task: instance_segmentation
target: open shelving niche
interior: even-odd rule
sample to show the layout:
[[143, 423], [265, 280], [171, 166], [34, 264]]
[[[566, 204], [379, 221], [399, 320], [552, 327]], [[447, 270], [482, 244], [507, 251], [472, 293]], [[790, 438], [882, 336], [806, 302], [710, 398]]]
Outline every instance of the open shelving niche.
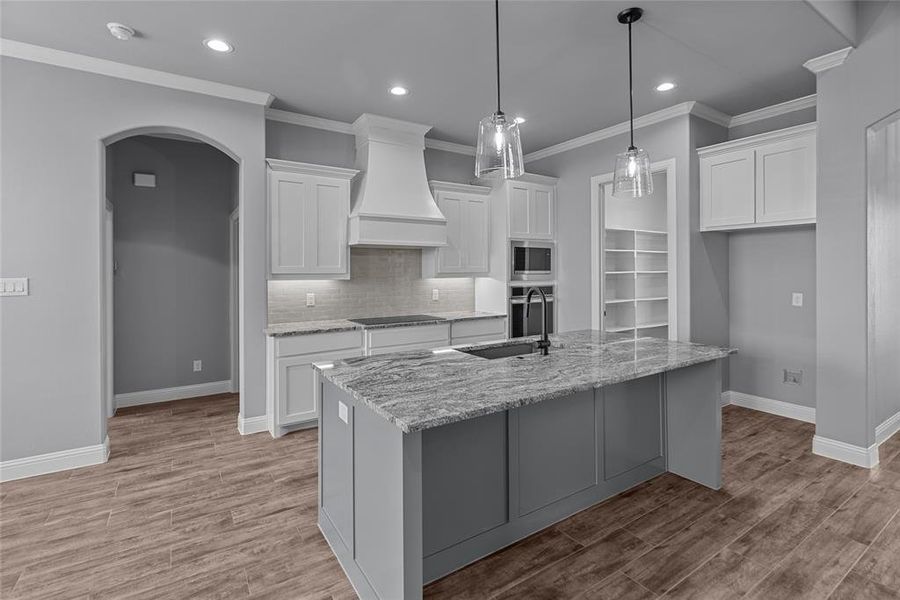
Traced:
[[667, 232], [637, 229], [605, 228], [604, 258], [605, 294], [604, 300], [605, 328], [607, 332], [632, 333], [634, 337], [651, 337], [668, 338], [668, 241]]

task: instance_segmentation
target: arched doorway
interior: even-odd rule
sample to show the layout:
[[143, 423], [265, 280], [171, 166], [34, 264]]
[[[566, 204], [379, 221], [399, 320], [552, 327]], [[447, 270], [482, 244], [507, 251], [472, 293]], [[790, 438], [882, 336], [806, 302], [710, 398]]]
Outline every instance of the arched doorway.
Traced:
[[[101, 140], [101, 205], [103, 229], [101, 256], [102, 282], [101, 305], [101, 368], [103, 372], [101, 412], [104, 419], [113, 415], [118, 405], [136, 405], [218, 393], [237, 392], [241, 364], [240, 321], [242, 312], [238, 282], [239, 264], [238, 214], [241, 201], [241, 159], [236, 153], [216, 140], [198, 132], [177, 127], [147, 126], [120, 131]], [[136, 347], [155, 337], [156, 348], [135, 353], [133, 346], [127, 360], [131, 365], [130, 382], [123, 383], [122, 357], [122, 322], [115, 309], [114, 290], [123, 298], [121, 278], [117, 280], [115, 273], [120, 266], [113, 249], [116, 245], [114, 177], [123, 178], [123, 172], [110, 165], [110, 157], [121, 145], [134, 145], [135, 140], [157, 140], [150, 145], [194, 147], [207, 155], [220, 155], [222, 161], [231, 165], [229, 205], [223, 219], [219, 208], [215, 217], [217, 224], [221, 220], [222, 232], [216, 232], [216, 246], [224, 251], [223, 258], [217, 255], [211, 262], [212, 251], [207, 247], [195, 249], [202, 256], [198, 261], [221, 266], [224, 259], [225, 272], [218, 283], [225, 286], [222, 302], [214, 308], [226, 318], [223, 330], [216, 332], [218, 340], [206, 343], [215, 355], [211, 361], [181, 348], [197, 340], [175, 344], [167, 350], [159, 345], [166, 342], [165, 335], [155, 335], [159, 331], [174, 329], [172, 323], [158, 322], [156, 328], [142, 313], [143, 309], [160, 317], [159, 304], [170, 304], [183, 312], [185, 302], [171, 301], [171, 284], [147, 267], [147, 252], [132, 252], [129, 263], [137, 256], [143, 262], [131, 272], [129, 293], [132, 299], [151, 296], [143, 308], [131, 306], [129, 316], [142, 315], [133, 331]], [[147, 356], [156, 357], [156, 375], [140, 372], [135, 378], [134, 365]], [[145, 213], [137, 218], [147, 218], [158, 206], [149, 201]], [[160, 173], [160, 184], [175, 179], [172, 173]], [[124, 169], [129, 177], [139, 172], [133, 165]], [[132, 218], [131, 229], [144, 225]], [[129, 183], [140, 193], [137, 179]], [[157, 238], [148, 244], [162, 245]], [[211, 237], [208, 231], [197, 237]], [[156, 285], [162, 290], [153, 296]], [[177, 358], [177, 368], [170, 363]], [[193, 332], [183, 331], [188, 338]], [[122, 180], [116, 185], [122, 189]]]

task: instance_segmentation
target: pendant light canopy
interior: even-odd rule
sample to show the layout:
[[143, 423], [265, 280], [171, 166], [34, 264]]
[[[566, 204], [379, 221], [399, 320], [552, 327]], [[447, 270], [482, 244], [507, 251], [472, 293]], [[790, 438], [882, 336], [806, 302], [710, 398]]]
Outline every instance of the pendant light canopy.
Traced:
[[501, 109], [500, 98], [500, 53], [499, 30], [499, 0], [495, 0], [495, 32], [497, 95], [497, 111], [482, 119], [479, 124], [476, 150], [475, 171], [476, 177], [482, 177], [497, 172], [505, 179], [518, 178], [524, 171], [524, 164], [518, 123], [513, 119], [508, 119]]
[[617, 155], [614, 176], [614, 194], [620, 196], [630, 196], [636, 198], [649, 196], [653, 191], [653, 184], [648, 153], [634, 145], [633, 74], [632, 41], [632, 24], [640, 19], [643, 13], [641, 8], [633, 7], [618, 13], [618, 22], [628, 25], [628, 55], [629, 77], [630, 123], [630, 145], [625, 152]]

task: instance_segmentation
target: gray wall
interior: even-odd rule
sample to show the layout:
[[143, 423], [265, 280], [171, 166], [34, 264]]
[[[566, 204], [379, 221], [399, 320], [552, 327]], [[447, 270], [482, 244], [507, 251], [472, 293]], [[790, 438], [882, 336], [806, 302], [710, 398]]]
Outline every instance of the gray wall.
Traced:
[[100, 444], [106, 437], [101, 374], [101, 215], [104, 154], [102, 141], [121, 132], [163, 126], [194, 132], [225, 147], [241, 164], [242, 359], [241, 398], [243, 416], [250, 417], [265, 413], [266, 231], [264, 148], [264, 116], [262, 107], [4, 57], [0, 59], [0, 165], [3, 175], [0, 187], [0, 274], [31, 277], [31, 293], [27, 297], [3, 298], [0, 326], [0, 414], [0, 459], [5, 460]]
[[[732, 232], [729, 241], [729, 319], [730, 343], [740, 351], [729, 359], [730, 390], [815, 408], [816, 350], [815, 340], [816, 290], [815, 254], [816, 236], [814, 228]], [[803, 370], [802, 386], [783, 384], [783, 369]], [[792, 307], [791, 292], [804, 293], [804, 307]]]
[[739, 139], [758, 134], [816, 121], [816, 107], [811, 107], [804, 109], [795, 111], [769, 118], [729, 128], [728, 133], [728, 139], [731, 140]]
[[[206, 144], [141, 136], [124, 139], [108, 147], [113, 165], [111, 199], [114, 206], [114, 230], [116, 263], [114, 313], [115, 390], [116, 394], [226, 380], [230, 379], [229, 256], [229, 217], [236, 184], [237, 164], [222, 152]], [[157, 188], [134, 187], [132, 172], [156, 173]], [[194, 373], [191, 361], [202, 360], [202, 371]]]
[[819, 74], [817, 80], [818, 159], [817, 178], [817, 435], [862, 447], [873, 444], [877, 416], [867, 400], [867, 289], [866, 128], [900, 108], [900, 69], [896, 58], [900, 53], [900, 3], [861, 3], [862, 31], [868, 32], [843, 65]]

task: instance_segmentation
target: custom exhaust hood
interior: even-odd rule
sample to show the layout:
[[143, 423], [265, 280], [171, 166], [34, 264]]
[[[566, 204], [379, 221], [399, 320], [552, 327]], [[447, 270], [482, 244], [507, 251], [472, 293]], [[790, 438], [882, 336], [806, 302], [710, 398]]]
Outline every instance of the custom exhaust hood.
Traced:
[[446, 245], [446, 220], [435, 202], [428, 185], [424, 160], [424, 136], [432, 127], [365, 113], [352, 124], [356, 138], [356, 166], [361, 172], [354, 183], [353, 199], [349, 221], [349, 242], [351, 246], [430, 247]]

